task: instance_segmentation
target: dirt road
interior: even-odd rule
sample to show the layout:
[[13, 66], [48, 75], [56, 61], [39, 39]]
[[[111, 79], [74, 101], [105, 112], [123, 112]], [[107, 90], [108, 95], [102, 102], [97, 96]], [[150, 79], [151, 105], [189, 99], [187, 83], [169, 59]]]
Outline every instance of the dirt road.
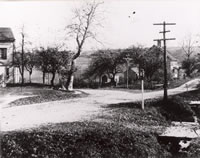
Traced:
[[[110, 104], [126, 102], [131, 102], [141, 100], [141, 94], [137, 92], [130, 92], [114, 90], [100, 90], [82, 89], [80, 90], [90, 95], [85, 98], [76, 98], [67, 100], [59, 101], [48, 102], [44, 103], [20, 106], [12, 107], [6, 107], [6, 105], [9, 101], [9, 97], [3, 100], [0, 100], [4, 104], [1, 104], [1, 131], [8, 131], [26, 129], [39, 126], [44, 124], [53, 123], [67, 122], [80, 121], [85, 119], [89, 119], [93, 115], [103, 111], [103, 106]], [[170, 95], [181, 93], [187, 90], [192, 90], [196, 84], [200, 82], [200, 79], [190, 81], [187, 85], [183, 85], [178, 88], [172, 89], [168, 91]], [[163, 95], [163, 91], [155, 91], [153, 92], [148, 92], [144, 94], [144, 99], [159, 97]]]

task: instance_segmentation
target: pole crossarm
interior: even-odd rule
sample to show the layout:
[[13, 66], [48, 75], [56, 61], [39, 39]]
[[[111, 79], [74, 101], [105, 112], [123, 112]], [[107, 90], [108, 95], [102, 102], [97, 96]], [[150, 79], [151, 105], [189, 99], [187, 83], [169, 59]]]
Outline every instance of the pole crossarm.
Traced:
[[176, 40], [176, 38], [166, 38], [168, 39], [164, 39], [167, 40]]
[[169, 30], [165, 31], [166, 32], [163, 31], [158, 32], [160, 33], [166, 33], [171, 31]]
[[171, 40], [176, 40], [176, 38], [168, 38], [166, 39], [155, 39], [152, 41], [158, 41]]
[[176, 25], [176, 23], [168, 23], [162, 22], [164, 23], [155, 23], [152, 25], [164, 25], [162, 24], [169, 25]]
[[132, 60], [132, 58], [128, 57], [123, 58], [126, 60]]
[[128, 62], [132, 60], [132, 58], [128, 57], [123, 58], [127, 61], [125, 62]]
[[155, 39], [152, 41], [163, 41], [163, 39]]
[[176, 23], [165, 23], [165, 25], [176, 25]]
[[155, 23], [152, 25], [163, 25], [163, 23]]

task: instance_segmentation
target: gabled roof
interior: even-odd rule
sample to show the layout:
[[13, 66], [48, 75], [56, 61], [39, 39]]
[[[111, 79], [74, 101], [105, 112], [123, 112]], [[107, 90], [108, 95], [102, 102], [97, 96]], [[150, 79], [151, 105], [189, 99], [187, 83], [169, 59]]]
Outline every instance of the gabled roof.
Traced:
[[14, 42], [15, 40], [13, 33], [11, 29], [12, 28], [8, 28], [0, 27], [0, 42]]
[[178, 61], [178, 59], [173, 56], [168, 50], [167, 52], [167, 56], [170, 60], [174, 61]]
[[137, 67], [132, 67], [131, 70], [134, 71], [139, 77], [139, 68]]
[[[178, 59], [173, 56], [170, 52], [170, 51], [167, 50], [166, 52], [167, 58], [171, 60], [172, 61], [178, 61]], [[164, 54], [164, 51], [162, 47], [153, 45], [152, 49], [153, 48], [156, 47], [161, 48], [161, 49]]]

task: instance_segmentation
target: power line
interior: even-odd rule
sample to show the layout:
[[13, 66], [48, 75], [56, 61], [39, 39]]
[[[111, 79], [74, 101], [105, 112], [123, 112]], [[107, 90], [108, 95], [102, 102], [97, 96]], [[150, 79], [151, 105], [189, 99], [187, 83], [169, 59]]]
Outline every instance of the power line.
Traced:
[[166, 23], [165, 21], [162, 23], [156, 23], [152, 25], [159, 25], [163, 26], [163, 30], [164, 31], [158, 32], [163, 34], [163, 38], [161, 39], [156, 39], [153, 41], [163, 41], [163, 46], [164, 52], [163, 56], [164, 54], [164, 87], [163, 85], [164, 91], [164, 100], [166, 101], [168, 98], [167, 90], [168, 86], [167, 71], [167, 62], [166, 47], [166, 41], [169, 40], [175, 40], [175, 38], [166, 38], [166, 33], [171, 32], [168, 30], [166, 30], [166, 25], [176, 25], [176, 23]]

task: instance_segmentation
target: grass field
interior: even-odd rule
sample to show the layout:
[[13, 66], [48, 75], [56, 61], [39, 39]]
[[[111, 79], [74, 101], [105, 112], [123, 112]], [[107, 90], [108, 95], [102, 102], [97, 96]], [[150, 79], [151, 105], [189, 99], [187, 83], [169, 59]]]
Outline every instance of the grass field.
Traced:
[[37, 103], [47, 102], [52, 101], [69, 99], [71, 98], [84, 97], [88, 95], [82, 92], [81, 92], [77, 94], [76, 92], [72, 91], [67, 91], [55, 90], [47, 86], [40, 87], [40, 86], [25, 86], [21, 87], [11, 87], [1, 88], [0, 91], [0, 95], [2, 95], [2, 96], [7, 94], [12, 95], [16, 95], [21, 96], [23, 97], [14, 101], [9, 104], [11, 106], [16, 106], [27, 105]]

